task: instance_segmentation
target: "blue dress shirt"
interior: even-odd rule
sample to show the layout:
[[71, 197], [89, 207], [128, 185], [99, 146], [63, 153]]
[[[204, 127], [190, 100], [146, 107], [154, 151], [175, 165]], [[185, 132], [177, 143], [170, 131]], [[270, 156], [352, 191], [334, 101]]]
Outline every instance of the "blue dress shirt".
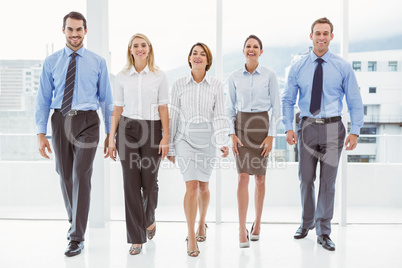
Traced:
[[229, 89], [228, 96], [226, 99], [226, 114], [229, 118], [230, 128], [230, 134], [235, 134], [234, 123], [237, 111], [253, 113], [268, 111], [272, 109], [271, 119], [269, 125], [269, 131], [268, 136], [276, 136], [277, 121], [280, 117], [280, 104], [277, 79], [274, 71], [270, 69], [258, 65], [255, 71], [251, 74], [246, 70], [245, 65], [243, 68], [233, 72], [229, 78]]
[[[106, 133], [110, 133], [110, 124], [113, 108], [113, 103], [112, 94], [106, 62], [102, 57], [82, 47], [75, 53], [79, 54], [76, 58], [77, 69], [74, 88], [74, 93], [72, 103], [72, 110], [97, 110], [100, 106], [105, 123], [105, 127]], [[43, 64], [35, 111], [35, 117], [37, 128], [37, 133], [42, 133], [46, 134], [48, 120], [50, 109], [60, 109], [64, 93], [65, 87], [66, 74], [70, 59], [70, 54], [74, 52], [67, 46], [46, 58]]]
[[338, 116], [342, 116], [343, 102], [343, 97], [346, 96], [346, 102], [350, 113], [351, 123], [351, 128], [350, 133], [360, 135], [360, 128], [364, 125], [363, 117], [364, 119], [363, 106], [358, 84], [353, 70], [351, 64], [346, 61], [339, 56], [328, 52], [321, 57], [325, 61], [322, 63], [323, 71], [323, 90], [321, 102], [321, 111], [314, 117], [309, 110], [311, 97], [313, 78], [315, 69], [318, 63], [314, 60], [318, 58], [313, 51], [307, 56], [295, 63], [291, 68], [289, 73], [285, 90], [282, 97], [283, 107], [283, 122], [285, 126], [285, 131], [293, 130], [294, 108], [299, 93], [299, 98], [298, 105], [301, 112], [299, 117], [324, 118]]

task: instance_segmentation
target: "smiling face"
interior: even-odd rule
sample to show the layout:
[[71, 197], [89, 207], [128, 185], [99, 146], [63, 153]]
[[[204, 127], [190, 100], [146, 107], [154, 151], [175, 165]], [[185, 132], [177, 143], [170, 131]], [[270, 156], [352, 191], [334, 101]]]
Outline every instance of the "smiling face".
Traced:
[[247, 61], [258, 61], [259, 56], [263, 53], [263, 51], [260, 47], [259, 43], [256, 39], [252, 38], [248, 39], [243, 49], [243, 53], [245, 56]]
[[144, 39], [137, 37], [133, 39], [132, 44], [130, 50], [131, 54], [134, 58], [134, 61], [143, 62], [141, 61], [146, 61], [151, 49], [147, 42]]
[[310, 35], [310, 39], [313, 41], [314, 53], [319, 57], [323, 56], [328, 50], [329, 45], [331, 40], [333, 39], [334, 35], [335, 34], [331, 33], [331, 28], [329, 24], [325, 23], [319, 23], [314, 26], [313, 31]]
[[87, 29], [84, 29], [84, 24], [83, 20], [78, 20], [70, 18], [67, 18], [65, 27], [63, 27], [63, 32], [65, 35], [67, 43], [67, 46], [74, 51], [76, 51], [80, 49], [83, 45], [84, 38], [87, 33]]
[[204, 70], [208, 69], [205, 67], [208, 65], [208, 61], [207, 54], [202, 46], [201, 46], [198, 45], [193, 48], [189, 57], [189, 61], [190, 65], [193, 70]]

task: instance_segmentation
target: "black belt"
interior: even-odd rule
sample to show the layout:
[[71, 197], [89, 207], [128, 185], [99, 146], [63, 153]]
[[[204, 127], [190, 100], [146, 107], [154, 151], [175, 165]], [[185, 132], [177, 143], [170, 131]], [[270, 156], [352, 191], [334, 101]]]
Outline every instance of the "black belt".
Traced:
[[[87, 113], [94, 112], [96, 111], [94, 110], [71, 110], [65, 115], [68, 116], [73, 116]], [[59, 109], [54, 109], [54, 113], [55, 112], [61, 113], [61, 110]]]
[[303, 117], [302, 120], [312, 123], [319, 124], [324, 124], [336, 122], [340, 121], [342, 119], [341, 116], [334, 116], [336, 117], [322, 118], [315, 118]]

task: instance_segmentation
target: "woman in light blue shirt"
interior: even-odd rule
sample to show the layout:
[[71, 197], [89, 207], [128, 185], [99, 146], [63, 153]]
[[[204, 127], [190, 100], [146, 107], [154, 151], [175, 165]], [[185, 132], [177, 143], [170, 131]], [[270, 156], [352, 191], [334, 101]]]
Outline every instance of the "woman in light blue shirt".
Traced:
[[[263, 48], [261, 40], [256, 35], [250, 35], [246, 40], [244, 44], [243, 53], [246, 59], [246, 63], [244, 67], [232, 73], [229, 78], [229, 96], [226, 102], [226, 113], [230, 120], [230, 134], [232, 142], [232, 150], [236, 160], [237, 171], [239, 175], [237, 196], [238, 200], [239, 224], [239, 247], [244, 248], [249, 247], [249, 235], [246, 226], [246, 219], [249, 199], [248, 188], [250, 175], [254, 175], [256, 184], [255, 191], [255, 209], [256, 213], [254, 222], [251, 229], [251, 240], [255, 241], [259, 240], [259, 236], [265, 191], [265, 176], [268, 159], [267, 158], [272, 148], [273, 139], [276, 135], [276, 126], [280, 116], [280, 105], [277, 80], [275, 72], [272, 70], [259, 65], [259, 58], [263, 52]], [[268, 111], [272, 109], [271, 121], [269, 119]]]

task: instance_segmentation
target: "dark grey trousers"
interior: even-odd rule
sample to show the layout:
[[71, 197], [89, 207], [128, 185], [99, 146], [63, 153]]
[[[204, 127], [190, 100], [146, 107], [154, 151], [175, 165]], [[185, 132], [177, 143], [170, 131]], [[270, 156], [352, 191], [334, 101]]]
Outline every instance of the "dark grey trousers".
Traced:
[[[301, 120], [297, 131], [298, 141], [299, 163], [299, 173], [302, 209], [302, 221], [301, 226], [306, 229], [315, 226], [317, 235], [327, 234], [331, 234], [331, 221], [333, 217], [335, 190], [335, 184], [339, 160], [343, 147], [345, 136], [345, 129], [342, 121], [325, 124], [317, 124]], [[320, 181], [317, 205], [315, 203], [315, 188], [314, 184], [316, 177], [316, 171], [318, 160], [320, 163]]]
[[133, 244], [142, 244], [147, 241], [146, 234], [146, 228], [155, 222], [155, 210], [157, 206], [158, 198], [158, 181], [157, 179], [161, 156], [158, 152], [159, 148], [159, 144], [162, 138], [162, 130], [161, 121], [143, 120], [135, 120], [122, 116], [119, 123], [116, 139], [118, 151], [122, 168], [124, 185], [125, 205], [125, 211], [127, 235], [127, 242]]
[[68, 231], [67, 238], [74, 241], [84, 241], [85, 231], [86, 231], [90, 201], [91, 178], [93, 167], [93, 162], [99, 140], [99, 119], [95, 110], [87, 113], [74, 116], [68, 116], [64, 117], [61, 113], [55, 111], [51, 118], [52, 126], [52, 141], [55, 154], [56, 164], [56, 172], [60, 175], [61, 183], [61, 188], [68, 217], [68, 219], [71, 224], [70, 230]]

